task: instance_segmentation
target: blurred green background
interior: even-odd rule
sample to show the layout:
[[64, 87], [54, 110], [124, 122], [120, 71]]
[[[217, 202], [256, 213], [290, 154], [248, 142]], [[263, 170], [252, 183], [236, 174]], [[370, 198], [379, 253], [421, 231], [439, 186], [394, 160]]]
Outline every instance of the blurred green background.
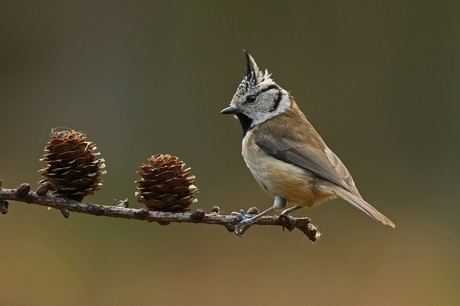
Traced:
[[268, 68], [277, 83], [294, 94], [299, 105], [328, 144], [347, 165], [365, 198], [398, 224], [395, 230], [381, 226], [347, 203], [337, 200], [294, 214], [311, 217], [324, 236], [314, 245], [298, 231], [287, 233], [276, 227], [254, 227], [241, 239], [216, 226], [185, 224], [160, 225], [74, 214], [67, 220], [54, 210], [12, 202], [9, 214], [0, 217], [1, 242], [0, 263], [0, 305], [307, 305], [460, 305], [460, 236], [458, 191], [460, 111], [460, 4], [455, 1], [129, 1], [1, 1], [0, 6], [0, 176], [6, 189], [27, 181], [37, 188], [41, 156], [51, 128], [64, 126], [82, 131], [97, 145], [108, 166], [103, 189], [84, 201], [108, 204], [129, 197], [133, 207], [141, 207], [134, 198], [136, 170], [152, 153], [178, 154], [192, 169], [201, 192], [196, 207], [209, 211], [216, 204], [226, 213], [251, 206], [267, 208], [273, 203], [252, 178], [240, 155], [241, 129], [237, 121], [218, 112], [228, 104], [245, 72], [243, 48], [250, 50], [261, 68]]

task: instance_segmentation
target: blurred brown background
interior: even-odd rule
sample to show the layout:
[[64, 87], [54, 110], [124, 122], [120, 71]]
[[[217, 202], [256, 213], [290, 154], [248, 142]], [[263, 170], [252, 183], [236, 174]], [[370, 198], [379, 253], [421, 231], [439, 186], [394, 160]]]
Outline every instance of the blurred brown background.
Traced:
[[134, 185], [137, 169], [151, 154], [170, 153], [180, 156], [194, 172], [201, 192], [196, 207], [209, 211], [216, 204], [226, 213], [251, 206], [268, 207], [273, 203], [252, 178], [240, 155], [241, 129], [237, 121], [218, 114], [229, 102], [246, 69], [242, 49], [248, 49], [262, 68], [268, 68], [279, 85], [292, 92], [304, 112], [330, 146], [348, 166], [363, 196], [398, 224], [395, 230], [381, 226], [344, 201], [332, 201], [312, 209], [295, 212], [299, 216], [311, 216], [324, 236], [314, 245], [298, 231], [290, 233], [269, 227], [254, 227], [241, 239], [216, 226], [177, 224], [164, 227], [154, 224], [73, 214], [66, 220], [55, 210], [12, 202], [8, 215], [0, 217], [1, 242], [0, 263], [0, 305], [286, 305], [460, 305], [460, 237], [458, 191], [460, 110], [460, 5], [453, 1], [234, 1], [230, 2], [196, 1], [2, 1], [0, 5], [0, 176], [6, 189], [28, 181], [36, 189], [41, 156], [51, 128], [64, 125], [84, 132], [97, 145], [108, 166], [103, 189], [84, 201], [109, 204], [128, 197], [135, 208]]

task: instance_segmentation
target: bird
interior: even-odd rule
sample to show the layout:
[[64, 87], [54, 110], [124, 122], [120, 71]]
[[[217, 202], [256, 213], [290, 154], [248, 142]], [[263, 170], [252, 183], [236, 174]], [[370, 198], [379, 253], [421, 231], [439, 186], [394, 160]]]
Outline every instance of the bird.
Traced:
[[[220, 113], [234, 115], [240, 122], [243, 130], [242, 149], [242, 156], [248, 168], [262, 189], [274, 198], [273, 206], [251, 217], [245, 214], [243, 210], [231, 213], [240, 220], [234, 232], [240, 236], [260, 218], [276, 210], [282, 210], [281, 215], [289, 216], [291, 212], [300, 208], [309, 208], [330, 199], [340, 198], [351, 204], [375, 220], [394, 229], [395, 224], [370, 204], [366, 202], [360, 194], [350, 173], [342, 162], [333, 151], [329, 149], [321, 137], [300, 109], [291, 94], [273, 81], [270, 74], [267, 70], [263, 71], [259, 68], [250, 53], [244, 50], [246, 61], [246, 74], [237, 89], [228, 107], [224, 108]], [[293, 206], [286, 209], [288, 204]]]

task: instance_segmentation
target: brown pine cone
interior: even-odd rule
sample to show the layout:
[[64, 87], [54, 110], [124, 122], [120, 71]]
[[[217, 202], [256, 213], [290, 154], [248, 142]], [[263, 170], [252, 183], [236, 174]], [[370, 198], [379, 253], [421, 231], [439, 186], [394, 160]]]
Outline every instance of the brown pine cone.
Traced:
[[39, 170], [44, 178], [39, 183], [51, 182], [57, 189], [53, 191], [53, 195], [80, 201], [86, 196], [92, 194], [102, 186], [100, 175], [106, 173], [105, 169], [104, 159], [97, 157], [101, 154], [95, 152], [96, 148], [95, 144], [86, 140], [86, 136], [79, 132], [72, 130], [57, 131], [53, 130], [51, 134], [51, 139], [45, 148], [45, 157], [39, 160], [46, 163], [43, 169]]
[[136, 181], [138, 191], [134, 194], [138, 197], [138, 201], [144, 203], [150, 210], [167, 211], [173, 212], [186, 211], [190, 210], [189, 206], [197, 201], [194, 197], [194, 193], [198, 192], [197, 187], [193, 185], [195, 181], [195, 176], [190, 175], [190, 168], [184, 169], [185, 163], [175, 156], [167, 154], [159, 154], [148, 158], [149, 164], [143, 164], [140, 168], [138, 172], [141, 176], [141, 180]]

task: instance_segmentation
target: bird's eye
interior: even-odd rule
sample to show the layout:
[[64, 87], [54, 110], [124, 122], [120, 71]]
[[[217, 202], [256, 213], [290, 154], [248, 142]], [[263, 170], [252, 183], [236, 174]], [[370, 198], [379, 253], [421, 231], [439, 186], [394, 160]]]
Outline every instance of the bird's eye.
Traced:
[[255, 102], [256, 101], [256, 97], [255, 95], [251, 95], [246, 98], [246, 102], [251, 103]]

